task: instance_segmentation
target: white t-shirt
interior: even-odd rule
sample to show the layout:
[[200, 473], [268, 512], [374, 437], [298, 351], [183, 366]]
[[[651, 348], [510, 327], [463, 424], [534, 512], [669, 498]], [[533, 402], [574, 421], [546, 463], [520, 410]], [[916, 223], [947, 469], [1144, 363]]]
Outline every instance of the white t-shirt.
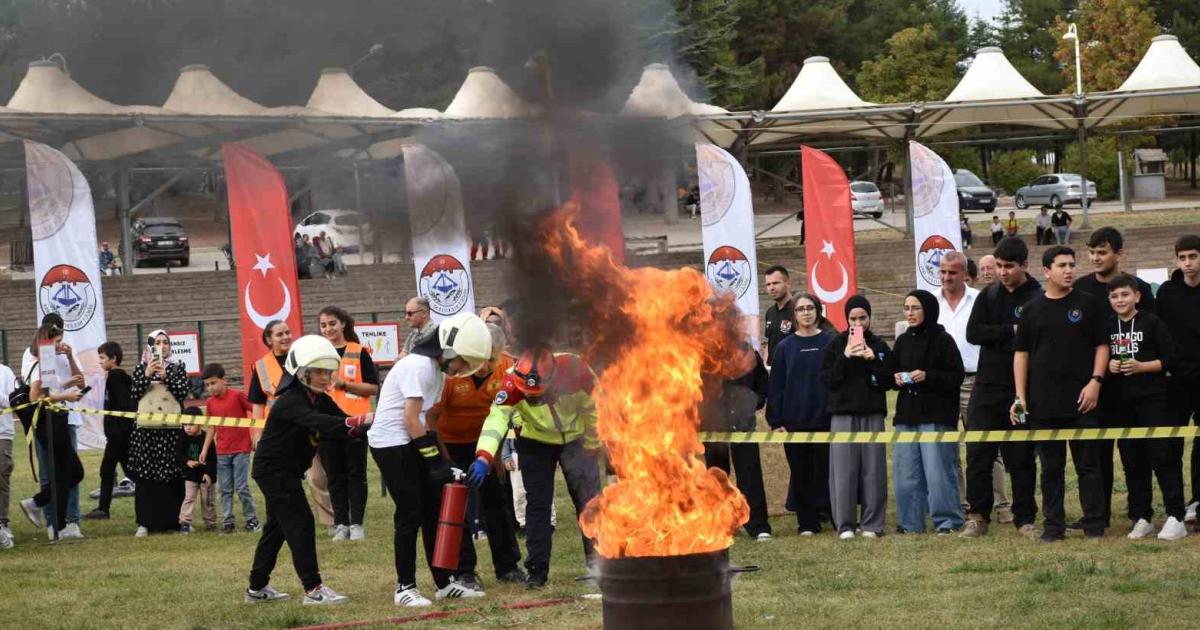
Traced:
[[434, 360], [423, 355], [409, 354], [395, 364], [389, 372], [381, 387], [373, 424], [367, 435], [369, 445], [374, 448], [382, 448], [407, 444], [412, 440], [404, 421], [404, 402], [410, 398], [422, 398], [420, 422], [425, 427], [427, 412], [438, 402], [443, 386], [443, 376]]
[[[16, 378], [11, 369], [0, 363], [0, 409], [9, 407], [9, 395], [15, 387], [16, 383]], [[0, 440], [12, 440], [15, 434], [14, 425], [14, 417], [12, 413], [0, 414]]]
[[[33, 381], [39, 381], [40, 369], [31, 371], [36, 359], [27, 347], [22, 355], [21, 374], [22, 378], [26, 378], [31, 385]], [[71, 376], [70, 361], [66, 355], [58, 354], [56, 372], [64, 381]], [[68, 414], [68, 425], [77, 427], [82, 426], [83, 422], [80, 413], [73, 411]], [[64, 400], [63, 405], [69, 408], [75, 408], [77, 403]]]

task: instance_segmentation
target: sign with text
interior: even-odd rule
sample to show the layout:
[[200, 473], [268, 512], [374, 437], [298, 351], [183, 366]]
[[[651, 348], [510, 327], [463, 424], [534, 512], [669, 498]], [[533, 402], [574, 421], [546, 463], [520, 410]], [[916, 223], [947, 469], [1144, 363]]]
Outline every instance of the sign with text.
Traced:
[[400, 324], [396, 322], [381, 322], [367, 324], [355, 323], [355, 331], [358, 335], [362, 344], [369, 349], [373, 362], [377, 365], [390, 365], [399, 360], [402, 346], [402, 340], [400, 336]]
[[200, 376], [203, 369], [203, 361], [199, 333], [188, 331], [178, 331], [168, 333], [171, 344], [171, 360], [183, 363], [189, 376]]

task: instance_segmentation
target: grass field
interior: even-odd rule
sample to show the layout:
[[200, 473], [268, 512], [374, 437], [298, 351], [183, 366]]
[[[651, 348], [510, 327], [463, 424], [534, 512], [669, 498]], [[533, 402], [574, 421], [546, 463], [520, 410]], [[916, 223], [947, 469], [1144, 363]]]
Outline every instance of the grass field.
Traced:
[[[1101, 542], [1075, 538], [1050, 546], [1018, 537], [1009, 526], [997, 526], [987, 538], [973, 541], [925, 535], [839, 542], [828, 532], [807, 540], [797, 536], [791, 516], [772, 518], [776, 539], [758, 544], [740, 536], [731, 552], [733, 563], [761, 565], [761, 572], [740, 576], [733, 585], [737, 628], [1080, 628], [1166, 628], [1192, 626], [1200, 606], [1200, 535], [1175, 543], [1125, 540], [1129, 526], [1122, 518]], [[43, 628], [118, 629], [284, 628], [314, 624], [379, 620], [372, 628], [394, 627], [382, 621], [411, 613], [392, 606], [391, 500], [378, 498], [377, 474], [373, 466], [365, 543], [333, 543], [321, 534], [318, 549], [323, 575], [329, 585], [353, 599], [345, 607], [312, 609], [295, 601], [250, 607], [240, 601], [257, 535], [204, 533], [133, 538], [133, 499], [115, 499], [112, 521], [84, 522], [86, 541], [53, 546], [23, 518], [15, 502], [34, 490], [22, 442], [17, 442], [11, 519], [18, 547], [0, 553], [0, 574], [5, 590], [0, 599], [0, 626], [20, 630]], [[582, 596], [589, 588], [571, 579], [582, 571], [581, 547], [565, 490], [559, 493], [559, 523], [550, 586], [543, 592], [531, 593], [513, 585], [495, 586], [487, 552], [481, 544], [481, 570], [489, 596], [475, 602], [436, 606], [433, 610], [478, 609], [449, 619], [408, 623], [407, 628], [600, 628], [600, 602], [581, 598], [563, 605], [523, 611], [501, 610], [500, 606], [533, 599]], [[301, 590], [285, 550], [272, 583], [297, 596]], [[96, 487], [99, 452], [84, 453], [87, 492]], [[1114, 514], [1125, 513], [1124, 488], [1119, 468]], [[425, 594], [433, 595], [427, 570], [418, 573]], [[1068, 518], [1079, 511], [1074, 494], [1068, 497]], [[768, 464], [768, 475], [786, 474]], [[84, 497], [84, 512], [95, 504]]]

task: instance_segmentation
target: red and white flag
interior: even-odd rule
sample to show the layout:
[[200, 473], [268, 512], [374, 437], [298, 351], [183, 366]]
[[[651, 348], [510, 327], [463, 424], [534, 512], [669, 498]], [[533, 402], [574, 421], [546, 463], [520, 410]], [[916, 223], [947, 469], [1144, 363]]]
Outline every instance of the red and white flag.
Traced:
[[844, 170], [837, 162], [824, 152], [806, 146], [802, 148], [803, 197], [806, 234], [805, 255], [807, 263], [807, 281], [809, 292], [823, 302], [826, 318], [840, 330], [846, 330], [844, 306], [846, 300], [857, 292], [857, 279], [853, 219], [849, 183]]
[[261, 340], [262, 331], [271, 320], [287, 321], [294, 339], [302, 334], [302, 313], [287, 191], [283, 178], [270, 162], [249, 148], [238, 144], [227, 143], [222, 146], [223, 152], [240, 304], [243, 372], [248, 377], [253, 363], [267, 351]]

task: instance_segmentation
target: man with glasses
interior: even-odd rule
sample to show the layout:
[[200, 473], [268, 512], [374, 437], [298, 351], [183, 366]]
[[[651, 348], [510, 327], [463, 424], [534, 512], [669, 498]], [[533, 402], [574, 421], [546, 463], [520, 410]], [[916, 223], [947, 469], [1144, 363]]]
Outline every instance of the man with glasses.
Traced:
[[437, 329], [436, 323], [431, 319], [429, 301], [423, 297], [413, 297], [406, 303], [405, 312], [405, 318], [411, 329], [405, 341], [402, 349], [401, 358], [409, 353], [417, 342]]

